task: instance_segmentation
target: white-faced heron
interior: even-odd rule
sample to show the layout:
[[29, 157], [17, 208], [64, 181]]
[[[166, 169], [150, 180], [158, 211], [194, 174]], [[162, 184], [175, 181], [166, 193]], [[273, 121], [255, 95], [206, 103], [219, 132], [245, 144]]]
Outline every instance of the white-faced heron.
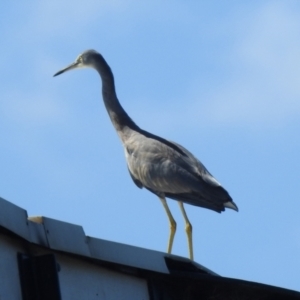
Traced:
[[190, 259], [193, 259], [192, 230], [192, 226], [184, 209], [183, 202], [189, 204], [213, 210], [217, 212], [221, 212], [228, 208], [238, 211], [237, 207], [228, 193], [212, 175], [208, 171], [201, 162], [182, 146], [150, 133], [138, 127], [128, 115], [119, 102], [115, 89], [113, 73], [101, 54], [93, 50], [88, 50], [79, 55], [75, 62], [55, 74], [54, 76], [73, 69], [84, 67], [90, 67], [95, 69], [99, 74], [102, 80], [102, 94], [105, 105], [111, 120], [123, 144], [129, 172], [135, 184], [140, 188], [144, 187], [156, 195], [161, 201], [169, 219], [170, 227], [170, 231], [167, 252], [171, 253], [173, 241], [176, 229], [176, 223], [170, 211], [165, 198], [170, 198], [178, 201], [186, 225], [185, 229], [187, 234]]

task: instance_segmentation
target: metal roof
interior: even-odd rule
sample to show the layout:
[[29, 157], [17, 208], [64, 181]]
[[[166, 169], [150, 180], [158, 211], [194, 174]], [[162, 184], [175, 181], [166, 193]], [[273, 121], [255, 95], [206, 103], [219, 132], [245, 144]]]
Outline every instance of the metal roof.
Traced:
[[0, 197], [0, 226], [6, 229], [31, 243], [54, 250], [64, 252], [111, 263], [115, 263], [145, 270], [168, 274], [170, 273], [165, 261], [165, 257], [177, 258], [178, 260], [192, 265], [201, 272], [213, 275], [217, 274], [189, 259], [156, 251], [105, 240], [86, 236], [82, 227], [78, 225], [72, 224], [42, 216], [38, 217], [28, 217], [27, 211]]
[[[81, 226], [45, 217], [28, 217], [27, 211], [0, 197], [0, 227], [1, 233], [7, 234], [35, 247], [37, 246], [50, 251], [55, 255], [62, 253], [78, 260], [85, 260], [93, 263], [93, 265], [103, 267], [142, 278], [148, 282], [148, 287], [151, 299], [182, 299], [182, 294], [187, 299], [198, 299], [201, 295], [202, 299], [227, 299], [225, 295], [239, 295], [239, 299], [260, 299], [300, 299], [300, 293], [298, 292], [253, 282], [222, 277], [201, 265], [189, 259], [165, 253], [96, 238], [87, 236]], [[20, 258], [25, 266], [27, 259], [26, 254], [21, 254]], [[221, 298], [211, 298], [216, 291]], [[45, 258], [38, 256], [31, 259], [41, 260]], [[182, 291], [187, 291], [193, 296], [189, 297]], [[247, 296], [249, 298], [242, 298], [241, 295]], [[53, 259], [48, 257], [44, 259]]]

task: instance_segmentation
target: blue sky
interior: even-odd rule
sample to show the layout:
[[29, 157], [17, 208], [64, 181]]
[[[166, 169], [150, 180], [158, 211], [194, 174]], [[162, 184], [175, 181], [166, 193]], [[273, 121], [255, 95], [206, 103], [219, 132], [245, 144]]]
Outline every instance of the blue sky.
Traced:
[[[193, 225], [195, 260], [223, 276], [255, 281], [299, 290], [300, 248], [300, 201], [298, 192], [300, 161], [300, 5], [298, 1], [177, 1], [97, 1], [33, 1], [1, 3], [0, 18], [1, 57], [0, 64], [1, 93], [0, 110], [0, 131], [1, 137], [0, 158], [0, 196], [26, 209], [30, 216], [41, 215], [81, 225], [87, 235], [161, 251], [166, 250], [169, 229], [166, 215], [158, 198], [145, 190], [138, 190], [129, 177], [121, 144], [111, 124], [102, 102], [99, 77], [96, 72], [88, 69], [70, 72], [56, 78], [52, 77], [55, 72], [72, 62], [81, 51], [92, 48], [102, 53], [114, 72], [118, 97], [123, 106], [134, 120], [142, 128], [183, 145], [199, 158], [228, 191], [240, 209], [239, 213], [229, 210], [221, 214], [196, 207], [185, 205], [188, 215]], [[188, 255], [183, 219], [176, 201], [169, 200], [169, 205], [178, 224], [173, 253], [182, 256]]]

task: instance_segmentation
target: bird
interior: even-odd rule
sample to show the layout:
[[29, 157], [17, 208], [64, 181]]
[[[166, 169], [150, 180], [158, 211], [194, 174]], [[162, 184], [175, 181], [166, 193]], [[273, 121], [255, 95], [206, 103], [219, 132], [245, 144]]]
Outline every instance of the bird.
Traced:
[[107, 111], [113, 125], [123, 145], [128, 169], [130, 176], [137, 187], [147, 189], [159, 198], [168, 217], [170, 227], [168, 243], [167, 249], [167, 253], [171, 253], [177, 225], [167, 204], [166, 197], [177, 201], [184, 219], [188, 245], [189, 259], [194, 260], [192, 233], [192, 225], [189, 220], [183, 203], [192, 205], [212, 210], [220, 213], [227, 208], [238, 211], [238, 207], [233, 201], [230, 195], [195, 156], [182, 146], [176, 143], [155, 135], [140, 128], [129, 116], [120, 103], [117, 97], [115, 86], [114, 76], [109, 65], [101, 54], [94, 50], [87, 50], [80, 54], [73, 63], [54, 74], [56, 76], [70, 70], [87, 67], [94, 69], [99, 73], [102, 83], [102, 97]]

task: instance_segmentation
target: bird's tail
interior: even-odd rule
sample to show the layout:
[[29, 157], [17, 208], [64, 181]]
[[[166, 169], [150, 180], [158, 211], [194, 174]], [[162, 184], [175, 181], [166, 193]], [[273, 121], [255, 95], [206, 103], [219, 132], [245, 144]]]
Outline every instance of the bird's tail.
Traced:
[[236, 204], [232, 201], [227, 201], [229, 202], [224, 203], [224, 207], [232, 209], [238, 212], [238, 208]]

